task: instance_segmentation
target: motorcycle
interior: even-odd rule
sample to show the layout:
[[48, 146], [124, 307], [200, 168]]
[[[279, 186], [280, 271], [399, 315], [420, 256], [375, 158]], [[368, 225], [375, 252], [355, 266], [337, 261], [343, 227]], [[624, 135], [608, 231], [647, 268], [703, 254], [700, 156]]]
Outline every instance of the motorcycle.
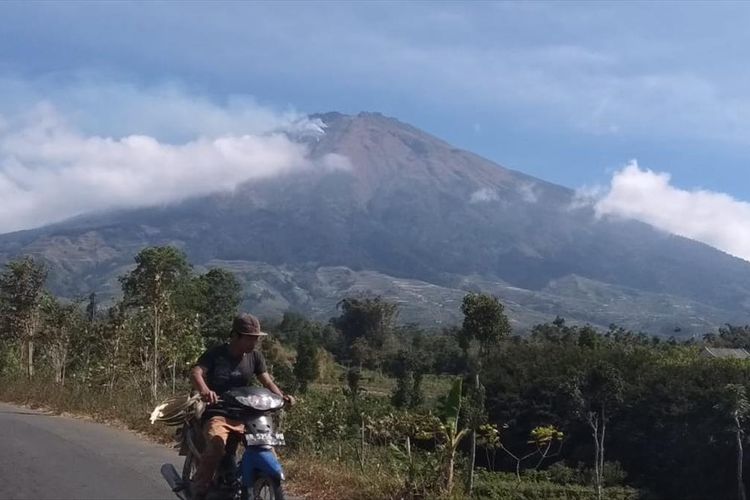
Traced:
[[[243, 436], [232, 435], [228, 441], [225, 455], [218, 468], [213, 486], [208, 495], [208, 500], [285, 500], [282, 484], [284, 477], [283, 469], [275, 453], [274, 448], [285, 444], [283, 433], [277, 431], [275, 418], [280, 418], [280, 412], [284, 405], [284, 399], [264, 388], [252, 387], [243, 387], [230, 390], [221, 396], [218, 404], [231, 418], [243, 421], [245, 429]], [[151, 417], [152, 422], [159, 421], [180, 427], [177, 432], [180, 442], [180, 455], [185, 456], [181, 475], [171, 464], [163, 464], [161, 473], [181, 500], [189, 500], [191, 482], [199, 464], [204, 442], [201, 416], [206, 406], [194, 395], [185, 402], [167, 402], [157, 407]]]

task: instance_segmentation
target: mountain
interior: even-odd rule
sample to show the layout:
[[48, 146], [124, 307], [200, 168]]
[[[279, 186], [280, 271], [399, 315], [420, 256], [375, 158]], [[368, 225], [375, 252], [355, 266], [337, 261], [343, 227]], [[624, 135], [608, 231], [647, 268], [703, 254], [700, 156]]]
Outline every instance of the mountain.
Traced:
[[401, 303], [401, 320], [433, 325], [460, 322], [459, 300], [468, 290], [495, 293], [506, 305], [516, 328], [562, 316], [574, 321], [603, 325], [612, 323], [667, 335], [678, 327], [683, 334], [700, 334], [725, 322], [746, 323], [750, 307], [750, 264], [695, 241], [668, 234], [633, 220], [597, 219], [591, 207], [576, 203], [574, 191], [506, 168], [448, 144], [413, 127], [373, 112], [352, 116], [328, 113], [314, 116], [325, 124], [325, 134], [298, 138], [309, 146], [313, 167], [238, 186], [234, 191], [186, 200], [176, 204], [86, 216], [34, 230], [0, 235], [0, 261], [26, 252], [42, 256], [50, 263], [52, 290], [68, 296], [93, 292], [111, 296], [117, 294], [117, 277], [132, 265], [134, 255], [145, 245], [173, 244], [182, 248], [198, 269], [220, 265], [236, 272], [246, 285], [246, 306], [266, 316], [277, 316], [289, 308], [324, 319], [334, 314], [336, 302], [348, 294], [368, 291]]

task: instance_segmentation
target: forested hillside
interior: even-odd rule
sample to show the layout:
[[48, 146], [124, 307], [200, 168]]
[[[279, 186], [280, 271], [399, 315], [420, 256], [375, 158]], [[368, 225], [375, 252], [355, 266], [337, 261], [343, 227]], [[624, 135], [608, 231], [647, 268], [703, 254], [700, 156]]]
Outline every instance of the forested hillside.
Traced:
[[[742, 450], [747, 426], [750, 365], [745, 352], [713, 348], [750, 348], [750, 327], [728, 326], [695, 341], [683, 342], [629, 331], [613, 325], [607, 330], [568, 325], [560, 316], [524, 331], [512, 330], [502, 303], [490, 295], [472, 292], [461, 299], [462, 326], [427, 331], [416, 325], [396, 325], [400, 306], [374, 295], [341, 296], [336, 315], [323, 323], [288, 312], [280, 322], [264, 324], [272, 334], [261, 346], [277, 383], [299, 396], [299, 405], [288, 412], [284, 426], [290, 447], [283, 454], [294, 490], [320, 498], [469, 498], [514, 498], [525, 499], [574, 498], [671, 499], [744, 498]], [[9, 261], [0, 275], [0, 397], [49, 405], [57, 408], [123, 420], [132, 427], [163, 434], [164, 428], [149, 428], [146, 415], [155, 402], [171, 394], [187, 391], [186, 372], [203, 349], [227, 339], [230, 321], [241, 303], [241, 287], [234, 275], [219, 268], [197, 274], [183, 253], [172, 247], [148, 247], [135, 256], [135, 268], [121, 277], [122, 300], [105, 308], [98, 306], [95, 294], [79, 301], [61, 300], [46, 291], [46, 267], [30, 258]]]

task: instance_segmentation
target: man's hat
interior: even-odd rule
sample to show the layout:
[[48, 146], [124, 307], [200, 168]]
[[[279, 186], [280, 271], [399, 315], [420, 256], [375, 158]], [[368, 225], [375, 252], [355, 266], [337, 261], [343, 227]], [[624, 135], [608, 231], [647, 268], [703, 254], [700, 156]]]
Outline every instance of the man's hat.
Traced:
[[260, 322], [256, 317], [248, 313], [243, 313], [236, 316], [233, 321], [232, 328], [232, 333], [240, 335], [267, 336], [268, 334], [261, 331]]

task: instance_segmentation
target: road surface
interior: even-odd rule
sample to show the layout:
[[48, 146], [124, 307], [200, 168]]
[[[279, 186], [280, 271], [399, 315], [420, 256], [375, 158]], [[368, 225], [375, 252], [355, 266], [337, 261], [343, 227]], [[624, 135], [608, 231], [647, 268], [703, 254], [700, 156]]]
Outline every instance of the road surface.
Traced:
[[119, 430], [85, 420], [49, 415], [42, 412], [0, 403], [0, 499], [32, 499], [55, 500], [82, 499], [177, 500], [160, 473], [160, 468], [163, 463], [181, 464], [180, 457], [168, 447], [149, 442], [128, 431]]

